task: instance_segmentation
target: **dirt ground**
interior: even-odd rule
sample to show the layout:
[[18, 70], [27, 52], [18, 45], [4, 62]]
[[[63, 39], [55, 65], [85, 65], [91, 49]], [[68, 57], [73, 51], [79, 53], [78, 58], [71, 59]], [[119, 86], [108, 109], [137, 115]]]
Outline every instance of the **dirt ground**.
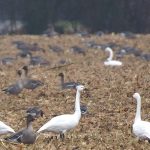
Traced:
[[[22, 35], [12, 36], [0, 36], [0, 56], [15, 56], [19, 51], [14, 44], [11, 43], [14, 41], [23, 41], [29, 43], [36, 43], [46, 51], [42, 52], [33, 52], [33, 55], [39, 55], [45, 58], [51, 62], [50, 66], [40, 66], [31, 67], [29, 71], [30, 76], [35, 79], [38, 79], [44, 82], [44, 86], [39, 87], [33, 91], [24, 90], [17, 96], [7, 95], [1, 90], [0, 107], [0, 120], [11, 126], [16, 131], [25, 127], [26, 123], [24, 118], [26, 109], [32, 106], [39, 106], [45, 113], [44, 117], [36, 120], [33, 124], [34, 130], [36, 131], [45, 123], [55, 115], [69, 113], [73, 113], [74, 109], [75, 94], [75, 90], [60, 90], [60, 80], [58, 74], [62, 71], [65, 75], [65, 81], [76, 81], [81, 83], [88, 89], [81, 94], [81, 104], [87, 105], [88, 109], [88, 113], [82, 116], [78, 126], [65, 134], [65, 139], [63, 142], [59, 139], [49, 140], [50, 133], [40, 135], [35, 144], [29, 146], [25, 145], [23, 149], [27, 150], [92, 150], [148, 150], [150, 146], [148, 142], [144, 141], [140, 142], [136, 139], [132, 132], [132, 126], [135, 116], [136, 102], [132, 96], [134, 92], [140, 92], [142, 99], [142, 119], [150, 121], [149, 117], [150, 111], [150, 62], [141, 59], [132, 55], [126, 55], [120, 59], [123, 63], [123, 66], [119, 67], [112, 67], [104, 66], [104, 62], [109, 54], [100, 49], [88, 48], [85, 44], [86, 42], [91, 41], [101, 44], [112, 42], [124, 46], [130, 46], [138, 48], [145, 53], [150, 53], [150, 35], [138, 35], [135, 39], [130, 39], [113, 34], [99, 37], [94, 35], [87, 37], [82, 37], [74, 35], [66, 35], [55, 37], [33, 36]], [[16, 70], [25, 64], [24, 59], [17, 59], [12, 66], [0, 65], [0, 90], [17, 81]], [[69, 48], [76, 45], [86, 49], [85, 55], [79, 54], [74, 54]], [[56, 45], [61, 47], [64, 51], [58, 54], [49, 50], [49, 45]], [[9, 150], [14, 150], [19, 149], [16, 145], [4, 143]], [[58, 63], [61, 59], [65, 59], [69, 65], [64, 65], [62, 68]], [[6, 149], [1, 144], [0, 149]], [[1, 138], [6, 137], [4, 134]], [[118, 49], [114, 49], [115, 53]]]

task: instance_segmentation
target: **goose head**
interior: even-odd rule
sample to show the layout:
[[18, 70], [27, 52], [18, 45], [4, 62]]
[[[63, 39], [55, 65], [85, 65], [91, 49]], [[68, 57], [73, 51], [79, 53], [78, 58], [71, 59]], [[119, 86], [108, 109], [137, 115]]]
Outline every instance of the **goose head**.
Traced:
[[27, 124], [29, 124], [29, 123], [34, 121], [35, 120], [35, 116], [34, 118], [31, 114], [29, 114], [26, 116], [27, 120]]
[[105, 52], [109, 52], [113, 50], [109, 47], [106, 47], [105, 50]]
[[82, 85], [77, 85], [76, 88], [78, 91], [82, 91], [86, 88]]
[[17, 75], [20, 77], [22, 75], [22, 71], [21, 70], [17, 70]]
[[113, 58], [113, 52], [111, 48], [110, 47], [106, 47], [105, 50], [105, 52], [109, 52], [109, 58], [106, 59], [109, 61], [111, 61]]
[[22, 68], [26, 76], [27, 76], [28, 72], [28, 66], [23, 66]]
[[133, 96], [133, 98], [138, 99], [140, 98], [140, 94], [138, 93], [134, 93]]
[[63, 77], [64, 77], [64, 74], [63, 73], [59, 73], [58, 76]]

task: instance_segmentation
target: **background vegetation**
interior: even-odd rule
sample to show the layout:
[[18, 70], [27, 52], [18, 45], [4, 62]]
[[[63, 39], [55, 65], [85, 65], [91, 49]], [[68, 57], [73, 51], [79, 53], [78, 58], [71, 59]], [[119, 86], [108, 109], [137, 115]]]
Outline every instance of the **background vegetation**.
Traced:
[[[23, 0], [0, 0], [0, 20], [4, 20], [6, 19], [11, 20], [12, 25], [16, 25], [15, 24], [17, 20], [21, 20], [25, 25], [23, 33], [36, 34], [42, 33], [42, 32], [47, 29], [49, 23], [54, 26], [60, 24], [60, 21], [66, 22], [66, 21], [70, 22], [72, 28], [72, 22], [76, 22], [77, 24], [81, 24], [87, 31], [94, 32], [99, 30], [103, 31], [114, 32], [129, 31], [141, 33], [146, 33], [150, 31], [150, 10], [149, 8], [150, 4], [150, 0], [114, 0], [116, 1], [110, 0], [52, 0], [29, 0], [31, 1]], [[76, 25], [73, 29], [76, 31]]]

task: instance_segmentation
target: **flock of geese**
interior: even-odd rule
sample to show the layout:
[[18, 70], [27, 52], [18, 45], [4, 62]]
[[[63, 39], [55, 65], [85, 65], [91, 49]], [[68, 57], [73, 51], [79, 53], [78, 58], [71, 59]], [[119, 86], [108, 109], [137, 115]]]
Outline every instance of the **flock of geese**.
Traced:
[[[11, 133], [11, 135], [3, 139], [2, 138], [2, 142], [14, 142], [26, 144], [33, 144], [36, 140], [40, 133], [45, 132], [52, 132], [60, 134], [60, 137], [63, 141], [64, 137], [64, 134], [68, 131], [76, 127], [78, 124], [80, 120], [81, 116], [82, 113], [86, 113], [88, 107], [84, 106], [80, 106], [80, 96], [81, 92], [86, 88], [81, 84], [76, 82], [65, 82], [64, 79], [64, 75], [65, 74], [61, 73], [59, 75], [62, 89], [76, 89], [75, 108], [75, 110], [73, 114], [66, 114], [54, 117], [46, 123], [43, 126], [39, 128], [37, 132], [34, 132], [32, 126], [32, 122], [37, 118], [41, 116], [43, 116], [44, 112], [40, 109], [37, 107], [29, 108], [26, 113], [26, 119], [27, 125], [24, 129], [17, 132], [14, 131], [11, 127], [0, 121], [0, 134], [4, 134]], [[24, 66], [16, 72], [19, 78], [20, 79], [13, 84], [2, 90], [7, 94], [18, 95], [24, 88], [33, 90], [38, 87], [43, 85], [44, 83], [38, 80], [35, 80], [28, 77], [28, 66]], [[133, 96], [136, 100], [137, 102], [137, 106], [135, 118], [134, 123], [132, 127], [133, 129], [133, 133], [140, 139], [148, 140], [150, 143], [150, 123], [145, 121], [141, 121], [141, 98], [139, 94], [140, 93], [134, 93]], [[113, 52], [111, 48], [107, 47], [104, 51], [109, 52], [109, 56], [107, 60], [104, 63], [104, 65], [109, 66], [122, 66], [123, 64], [121, 61], [113, 60]], [[31, 55], [29, 55], [29, 56], [31, 60]]]

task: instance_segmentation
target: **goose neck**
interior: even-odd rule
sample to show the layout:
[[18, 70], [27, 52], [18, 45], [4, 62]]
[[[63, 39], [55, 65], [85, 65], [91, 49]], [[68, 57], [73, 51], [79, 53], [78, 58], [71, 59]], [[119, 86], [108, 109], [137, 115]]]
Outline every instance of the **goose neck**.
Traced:
[[20, 89], [24, 88], [23, 87], [23, 84], [22, 79], [19, 79], [17, 83]]
[[75, 106], [75, 114], [79, 116], [79, 119], [81, 117], [81, 113], [80, 104], [80, 93], [77, 89], [76, 95]]
[[64, 84], [64, 76], [60, 76], [61, 82], [62, 87]]
[[32, 125], [32, 121], [28, 121], [27, 119], [27, 129], [32, 131], [33, 129]]
[[137, 100], [137, 105], [136, 112], [135, 121], [140, 121], [141, 119], [141, 98], [139, 97], [135, 99]]
[[113, 52], [110, 48], [108, 51], [109, 51], [109, 56], [107, 60], [110, 61], [113, 59]]

